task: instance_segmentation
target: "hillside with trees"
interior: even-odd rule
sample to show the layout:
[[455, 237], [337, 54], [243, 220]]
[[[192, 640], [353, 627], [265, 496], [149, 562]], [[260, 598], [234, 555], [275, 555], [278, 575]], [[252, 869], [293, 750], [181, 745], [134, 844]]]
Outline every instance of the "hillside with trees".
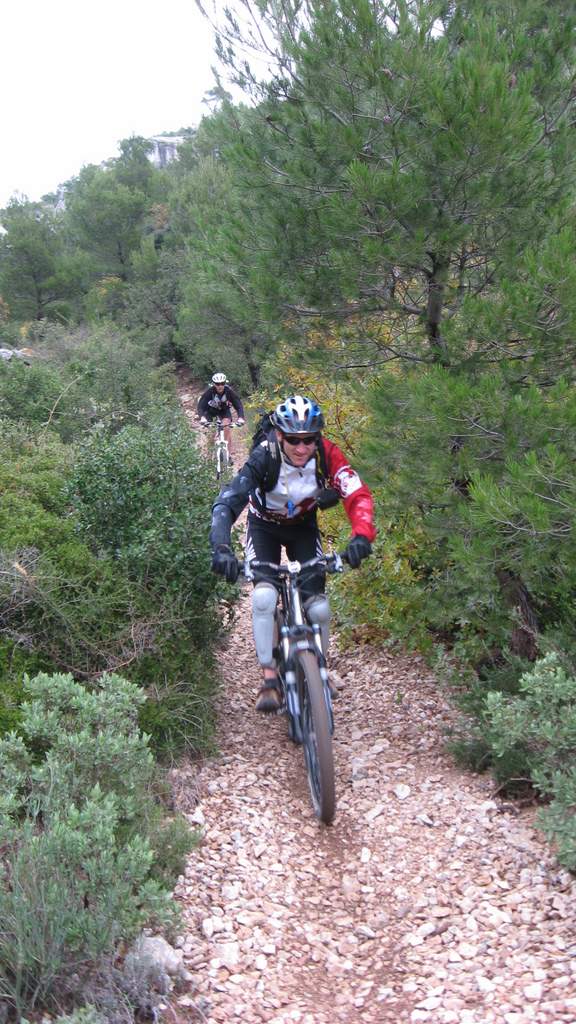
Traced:
[[[5, 868], [0, 910], [15, 920], [12, 941], [32, 945], [31, 924], [14, 913], [10, 880], [33, 855], [40, 828], [48, 844], [37, 862], [48, 878], [58, 857], [57, 829], [101, 829], [106, 801], [111, 844], [134, 868], [122, 934], [97, 935], [67, 922], [79, 955], [102, 963], [153, 916], [182, 865], [176, 838], [169, 867], [151, 837], [158, 822], [179, 831], [158, 792], [122, 817], [120, 749], [110, 741], [114, 771], [106, 789], [88, 773], [83, 798], [68, 797], [77, 819], [64, 820], [46, 782], [50, 757], [65, 770], [68, 701], [76, 710], [82, 765], [90, 761], [84, 715], [98, 733], [97, 695], [115, 693], [104, 730], [125, 729], [136, 750], [128, 778], [136, 779], [142, 762], [210, 750], [218, 674], [215, 653], [226, 626], [229, 593], [210, 572], [207, 527], [215, 484], [176, 399], [175, 365], [199, 380], [223, 368], [256, 410], [295, 390], [314, 395], [325, 411], [329, 435], [349, 450], [375, 494], [379, 532], [368, 589], [360, 574], [349, 574], [332, 601], [346, 642], [382, 641], [421, 653], [450, 686], [461, 718], [449, 741], [456, 757], [474, 770], [490, 769], [507, 795], [532, 790], [543, 802], [541, 820], [564, 866], [576, 869], [576, 629], [574, 615], [576, 584], [576, 307], [574, 6], [551, 2], [313, 0], [257, 3], [241, 0], [239, 17], [215, 9], [222, 72], [243, 89], [245, 102], [234, 103], [221, 85], [213, 111], [184, 135], [178, 159], [161, 170], [152, 165], [148, 140], [130, 137], [105, 165], [86, 167], [55, 196], [11, 202], [0, 214], [0, 347], [30, 351], [29, 359], [0, 361], [0, 773], [6, 794], [0, 813]], [[0, 941], [0, 975], [14, 1014], [57, 1005], [69, 964], [59, 949], [52, 970], [37, 978], [31, 961], [15, 972]], [[337, 510], [325, 518], [326, 537], [337, 546], [346, 539], [345, 519]]]

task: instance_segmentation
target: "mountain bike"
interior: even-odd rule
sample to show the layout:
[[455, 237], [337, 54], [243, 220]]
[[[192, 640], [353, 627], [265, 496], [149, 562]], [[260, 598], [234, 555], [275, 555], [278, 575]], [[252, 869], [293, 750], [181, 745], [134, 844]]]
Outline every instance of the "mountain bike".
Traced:
[[329, 824], [333, 821], [336, 809], [336, 801], [332, 739], [334, 728], [334, 719], [326, 659], [322, 649], [320, 625], [307, 622], [300, 590], [301, 580], [312, 570], [324, 569], [325, 573], [339, 573], [343, 571], [342, 557], [337, 554], [319, 556], [304, 563], [294, 562], [279, 565], [254, 560], [244, 567], [245, 577], [254, 580], [273, 580], [279, 592], [275, 621], [274, 653], [280, 682], [282, 703], [280, 711], [287, 714], [290, 739], [303, 747], [307, 776], [313, 808], [316, 815], [323, 823]]
[[[216, 432], [215, 439], [215, 451], [216, 478], [220, 480], [228, 476], [231, 468], [232, 462], [229, 450], [229, 445], [224, 433], [224, 427], [220, 419], [215, 419]], [[230, 428], [237, 427], [236, 423], [230, 422]], [[205, 429], [209, 429], [210, 425], [209, 423]]]

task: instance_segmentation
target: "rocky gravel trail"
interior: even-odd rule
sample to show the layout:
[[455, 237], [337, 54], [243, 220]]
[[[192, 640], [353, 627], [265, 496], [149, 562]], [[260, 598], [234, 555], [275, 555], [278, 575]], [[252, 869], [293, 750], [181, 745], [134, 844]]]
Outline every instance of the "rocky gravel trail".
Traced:
[[174, 1011], [179, 1020], [241, 1024], [433, 1022], [437, 1024], [508, 1024], [576, 1022], [576, 880], [558, 866], [540, 834], [532, 828], [534, 811], [517, 809], [494, 798], [491, 780], [458, 770], [444, 748], [452, 713], [439, 685], [419, 658], [364, 647], [342, 652], [332, 640], [332, 678], [338, 689], [334, 744], [339, 808], [333, 826], [320, 826], [311, 810], [301, 750], [288, 740], [285, 716], [260, 717], [253, 709], [259, 676], [251, 640], [250, 595], [246, 590], [220, 661], [224, 680], [218, 700], [218, 755], [193, 768], [193, 788], [198, 800], [187, 816], [202, 832], [202, 843], [192, 854], [177, 891], [187, 929], [181, 940], [185, 965], [194, 979], [188, 992], [174, 997]]

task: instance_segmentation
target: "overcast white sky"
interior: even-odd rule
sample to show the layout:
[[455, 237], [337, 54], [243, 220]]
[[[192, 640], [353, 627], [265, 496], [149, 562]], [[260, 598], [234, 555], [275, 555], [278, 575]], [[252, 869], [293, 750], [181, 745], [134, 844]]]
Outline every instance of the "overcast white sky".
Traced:
[[47, 0], [4, 0], [0, 13], [0, 209], [15, 192], [34, 200], [56, 189], [59, 184], [78, 174], [83, 166], [117, 156], [117, 142], [132, 135], [150, 136], [196, 124], [209, 109], [201, 100], [214, 83], [210, 68], [214, 62], [212, 30], [191, 0]]

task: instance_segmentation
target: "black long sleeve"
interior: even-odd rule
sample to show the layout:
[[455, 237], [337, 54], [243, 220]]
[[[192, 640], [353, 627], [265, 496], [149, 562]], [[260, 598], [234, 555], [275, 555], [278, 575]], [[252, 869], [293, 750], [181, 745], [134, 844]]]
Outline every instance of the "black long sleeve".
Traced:
[[227, 393], [229, 400], [232, 404], [236, 412], [238, 417], [243, 419], [245, 418], [243, 404], [239, 396], [233, 389], [228, 387], [227, 389]]
[[200, 397], [198, 401], [197, 410], [199, 416], [206, 416], [209, 410], [209, 402], [212, 396], [213, 392], [213, 388], [208, 388]]
[[257, 447], [250, 455], [248, 459], [230, 483], [226, 484], [215, 501], [212, 511], [212, 520], [210, 534], [210, 543], [213, 548], [220, 544], [229, 544], [232, 525], [246, 506], [250, 497], [250, 493], [262, 486], [266, 476], [267, 454], [263, 447]]

